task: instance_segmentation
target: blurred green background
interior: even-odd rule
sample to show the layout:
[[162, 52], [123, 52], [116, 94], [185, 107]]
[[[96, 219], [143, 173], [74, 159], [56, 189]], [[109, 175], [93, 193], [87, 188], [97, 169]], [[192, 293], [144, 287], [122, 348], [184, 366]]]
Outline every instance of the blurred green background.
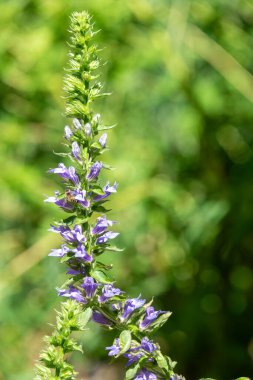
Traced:
[[[106, 260], [114, 263], [114, 273], [118, 285], [134, 296], [155, 297], [155, 307], [173, 311], [172, 317], [156, 336], [164, 351], [178, 362], [177, 371], [184, 374], [188, 380], [209, 377], [226, 380], [241, 376], [251, 376], [253, 372], [253, 233], [253, 0], [72, 0], [0, 0], [1, 105], [0, 110], [1, 213], [0, 310], [0, 380], [30, 380], [33, 375], [33, 364], [42, 346], [42, 336], [50, 331], [59, 303], [55, 290], [64, 280], [65, 268], [46, 255], [59, 241], [46, 230], [59, 213], [54, 207], [43, 203], [44, 195], [51, 195], [59, 185], [45, 172], [58, 162], [52, 151], [61, 149], [64, 120], [63, 82], [64, 68], [67, 63], [68, 18], [72, 11], [86, 9], [93, 15], [97, 28], [102, 30], [97, 36], [98, 45], [105, 48], [101, 53], [102, 59], [109, 62], [103, 67], [102, 76], [106, 89], [113, 95], [95, 105], [106, 123], [118, 123], [118, 128], [110, 132], [109, 141], [112, 149], [104, 158], [117, 169], [107, 176], [119, 182], [118, 194], [112, 198], [112, 216], [120, 221], [118, 245], [126, 248], [122, 254], [107, 254]], [[102, 366], [106, 359], [105, 345], [109, 345], [115, 336], [92, 325], [91, 331], [82, 337], [85, 355], [74, 358], [83, 378], [105, 380], [108, 369]], [[107, 379], [121, 379], [114, 369]]]

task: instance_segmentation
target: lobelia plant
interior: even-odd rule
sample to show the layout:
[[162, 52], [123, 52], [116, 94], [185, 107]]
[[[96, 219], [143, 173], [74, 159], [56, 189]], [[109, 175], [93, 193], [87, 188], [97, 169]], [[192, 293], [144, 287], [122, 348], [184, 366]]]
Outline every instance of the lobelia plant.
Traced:
[[74, 380], [77, 374], [68, 360], [69, 353], [82, 350], [81, 346], [72, 337], [73, 331], [83, 331], [91, 319], [105, 328], [117, 331], [117, 336], [110, 347], [106, 347], [109, 357], [116, 358], [123, 356], [127, 359], [125, 379], [146, 380], [168, 379], [173, 380], [184, 380], [184, 377], [174, 372], [175, 362], [161, 352], [159, 345], [152, 340], [150, 336], [167, 321], [171, 313], [154, 309], [152, 301], [148, 302], [140, 296], [130, 299], [125, 292], [115, 286], [108, 272], [112, 267], [102, 263], [99, 258], [105, 251], [121, 251], [110, 243], [119, 234], [110, 229], [116, 222], [106, 218], [107, 210], [106, 205], [109, 197], [117, 191], [117, 182], [101, 184], [99, 177], [101, 170], [110, 169], [109, 165], [101, 161], [101, 157], [107, 148], [107, 135], [104, 131], [113, 127], [103, 125], [100, 115], [93, 112], [91, 106], [95, 99], [108, 94], [102, 93], [102, 86], [97, 80], [99, 76], [94, 73], [101, 66], [97, 54], [98, 50], [92, 41], [95, 34], [88, 12], [74, 13], [71, 17], [70, 29], [71, 35], [71, 48], [68, 72], [65, 78], [66, 114], [71, 120], [71, 126], [65, 126], [64, 135], [68, 152], [58, 154], [69, 159], [71, 166], [60, 163], [57, 168], [50, 169], [49, 172], [59, 175], [64, 181], [65, 191], [56, 191], [54, 196], [48, 197], [45, 202], [53, 203], [70, 215], [66, 218], [55, 222], [49, 230], [64, 238], [61, 247], [50, 251], [49, 256], [58, 257], [67, 267], [68, 280], [58, 290], [58, 295], [67, 299], [62, 305], [61, 311], [57, 313], [56, 326], [51, 336], [45, 337], [46, 346], [40, 355], [36, 368], [35, 380]]

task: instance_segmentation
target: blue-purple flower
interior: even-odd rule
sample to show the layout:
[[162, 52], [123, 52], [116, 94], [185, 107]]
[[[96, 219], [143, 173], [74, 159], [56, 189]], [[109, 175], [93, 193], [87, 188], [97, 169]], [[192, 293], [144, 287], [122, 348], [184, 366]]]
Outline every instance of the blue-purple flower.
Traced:
[[107, 133], [105, 133], [101, 135], [98, 141], [102, 148], [105, 148], [107, 139]]
[[109, 239], [113, 239], [117, 237], [120, 234], [115, 232], [109, 231], [103, 234], [104, 235], [99, 236], [96, 242], [98, 244], [102, 244], [106, 243]]
[[110, 186], [109, 181], [103, 188], [104, 194], [100, 195], [96, 195], [94, 198], [94, 201], [99, 201], [109, 196], [110, 194], [115, 193], [116, 193], [118, 184], [115, 181], [114, 185]]
[[91, 263], [93, 260], [93, 258], [91, 254], [88, 254], [88, 253], [83, 245], [84, 244], [79, 243], [75, 249], [73, 249], [74, 254], [75, 252], [75, 257], [78, 258], [79, 258], [88, 263]]
[[63, 198], [59, 198], [59, 193], [57, 190], [55, 193], [55, 196], [48, 197], [48, 198], [43, 201], [46, 203], [53, 203], [65, 210], [68, 211], [73, 211], [74, 209], [74, 205], [67, 200], [68, 199]]
[[75, 190], [72, 192], [75, 200], [81, 205], [85, 208], [88, 208], [90, 205], [90, 203], [88, 199], [87, 200], [87, 195], [85, 190], [83, 190], [77, 189], [79, 190]]
[[72, 144], [72, 154], [74, 158], [78, 161], [82, 160], [81, 159], [80, 156], [81, 152], [80, 148], [77, 142], [75, 140]]
[[69, 290], [63, 289], [58, 290], [58, 295], [61, 296], [67, 297], [76, 300], [78, 302], [82, 303], [86, 303], [86, 301], [82, 294], [79, 290], [72, 286], [69, 286]]
[[153, 343], [154, 342], [150, 340], [146, 337], [144, 337], [143, 339], [142, 337], [141, 344], [141, 348], [149, 353], [151, 353], [155, 351], [156, 349], [157, 351], [157, 345]]
[[63, 244], [61, 247], [62, 248], [56, 249], [52, 249], [48, 256], [62, 257], [71, 250], [67, 247], [67, 246]]
[[154, 307], [150, 306], [146, 308], [146, 314], [141, 322], [139, 326], [141, 330], [145, 330], [147, 328], [157, 319], [160, 314], [164, 314], [166, 312], [164, 311], [158, 310], [160, 311], [155, 311]]
[[91, 180], [93, 180], [97, 178], [99, 174], [101, 169], [102, 169], [103, 165], [102, 163], [97, 161], [98, 162], [96, 162], [92, 165], [89, 173], [86, 177], [86, 179]]
[[142, 299], [140, 299], [140, 295], [138, 298], [128, 299], [126, 300], [124, 305], [123, 312], [122, 316], [120, 317], [121, 321], [123, 321], [127, 319], [134, 311], [140, 308], [145, 304], [146, 300]]
[[97, 311], [93, 311], [92, 318], [93, 321], [100, 324], [107, 326], [113, 325], [112, 324], [112, 322], [108, 319], [101, 313]]
[[[63, 228], [58, 228], [58, 230], [63, 238], [68, 242], [71, 243], [75, 243], [84, 242], [86, 241], [86, 237], [83, 234], [81, 225], [75, 225], [72, 230], [69, 227], [59, 226]], [[56, 227], [55, 230], [57, 229]]]
[[57, 174], [61, 177], [66, 180], [70, 180], [74, 185], [78, 185], [80, 181], [79, 182], [79, 178], [77, 175], [74, 167], [72, 166], [71, 165], [68, 169], [63, 163], [59, 163], [57, 168], [55, 168], [51, 169], [47, 172]]
[[102, 216], [104, 217], [99, 217], [97, 218], [97, 222], [95, 226], [92, 231], [92, 233], [93, 235], [98, 234], [100, 234], [104, 232], [108, 227], [113, 225], [113, 224], [117, 222], [109, 220], [105, 217], [107, 216]]
[[92, 277], [88, 277], [88, 276], [84, 278], [83, 283], [81, 286], [85, 291], [86, 295], [87, 298], [91, 298], [93, 297], [98, 286], [98, 282], [97, 284]]
[[65, 139], [69, 141], [71, 137], [73, 134], [73, 133], [70, 128], [69, 126], [65, 126], [64, 131], [64, 135]]
[[109, 356], [117, 356], [119, 353], [121, 349], [120, 346], [120, 342], [119, 338], [117, 338], [114, 340], [114, 344], [112, 346], [106, 347], [106, 350], [109, 350], [108, 355]]
[[141, 345], [129, 349], [124, 355], [128, 359], [127, 366], [129, 366], [137, 361], [144, 356], [148, 357], [148, 361], [152, 361], [152, 358], [148, 356], [156, 350], [157, 350], [157, 345], [156, 345], [150, 340], [146, 337], [143, 337], [141, 341]]
[[134, 380], [157, 380], [157, 376], [152, 372], [144, 368], [139, 372], [137, 374], [135, 378], [134, 376]]
[[102, 290], [102, 295], [98, 297], [98, 301], [101, 303], [105, 302], [111, 298], [115, 296], [119, 295], [123, 293], [119, 288], [115, 288], [112, 284], [105, 284]]
[[88, 136], [91, 134], [92, 130], [91, 124], [90, 123], [86, 123], [84, 126], [84, 130], [87, 137]]
[[82, 127], [82, 125], [80, 121], [78, 120], [80, 119], [74, 118], [73, 120], [73, 124], [75, 128], [75, 129], [80, 130]]
[[86, 237], [83, 235], [82, 228], [80, 225], [75, 225], [72, 230], [69, 227], [61, 225], [56, 227], [54, 226], [50, 226], [52, 227], [48, 230], [56, 233], [60, 233], [61, 236], [69, 243], [77, 243], [84, 242], [86, 241]]

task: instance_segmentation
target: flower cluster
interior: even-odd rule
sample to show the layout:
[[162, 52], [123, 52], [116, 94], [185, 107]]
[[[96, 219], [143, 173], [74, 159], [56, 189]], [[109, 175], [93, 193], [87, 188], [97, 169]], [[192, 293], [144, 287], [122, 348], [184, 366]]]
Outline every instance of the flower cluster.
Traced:
[[[166, 322], [171, 313], [160, 310], [156, 311], [152, 305], [140, 296], [136, 298], [128, 298], [125, 292], [115, 286], [108, 272], [111, 267], [102, 263], [99, 258], [105, 251], [119, 251], [111, 242], [119, 235], [113, 229], [116, 222], [107, 218], [107, 212], [106, 203], [109, 197], [117, 191], [117, 184], [103, 183], [100, 179], [100, 172], [111, 168], [100, 159], [107, 148], [107, 135], [104, 131], [113, 127], [103, 125], [100, 115], [92, 113], [91, 104], [97, 98], [107, 94], [102, 94], [102, 85], [96, 81], [97, 75], [93, 72], [101, 65], [96, 54], [96, 48], [91, 42], [94, 33], [89, 15], [85, 12], [73, 14], [71, 18], [71, 44], [70, 61], [65, 81], [66, 105], [66, 114], [70, 119], [69, 125], [65, 126], [64, 135], [67, 152], [61, 154], [69, 159], [70, 166], [60, 162], [56, 168], [50, 168], [49, 173], [57, 174], [63, 182], [64, 191], [56, 191], [54, 195], [48, 197], [45, 201], [56, 205], [69, 214], [66, 218], [54, 223], [49, 230], [59, 235], [64, 239], [60, 248], [52, 249], [49, 255], [56, 257], [67, 266], [68, 279], [64, 285], [58, 289], [58, 295], [78, 304], [84, 312], [86, 322], [92, 320], [105, 328], [114, 329], [120, 332], [112, 346], [106, 348], [109, 352], [109, 356], [115, 357], [124, 356], [127, 360], [126, 379], [145, 380], [163, 379], [180, 380], [184, 378], [174, 374], [174, 364], [170, 358], [162, 354], [159, 345], [151, 340], [149, 335]], [[64, 367], [49, 367], [56, 368], [59, 378], [63, 379]]]

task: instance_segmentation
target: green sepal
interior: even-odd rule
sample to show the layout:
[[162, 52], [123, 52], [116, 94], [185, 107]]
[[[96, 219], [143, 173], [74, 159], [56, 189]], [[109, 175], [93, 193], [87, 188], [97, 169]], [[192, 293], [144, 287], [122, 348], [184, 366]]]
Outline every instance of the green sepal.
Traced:
[[123, 331], [122, 331], [119, 337], [120, 346], [121, 348], [119, 354], [118, 353], [117, 357], [123, 354], [128, 351], [131, 345], [131, 332], [129, 330], [125, 330]]
[[87, 223], [87, 222], [89, 219], [89, 217], [76, 217], [75, 223], [76, 222], [78, 224], [82, 224]]
[[166, 313], [161, 315], [149, 326], [148, 331], [149, 329], [153, 332], [158, 329], [165, 324], [172, 313], [170, 312], [166, 312]]
[[126, 372], [125, 376], [125, 380], [132, 380], [135, 376], [136, 375], [140, 368], [140, 364], [138, 361], [138, 363], [134, 365], [135, 366], [129, 368]]
[[71, 216], [65, 219], [63, 219], [61, 223], [57, 223], [60, 224], [62, 224], [63, 223], [67, 225], [71, 225], [74, 224], [75, 220], [76, 220], [76, 216], [74, 215]]
[[154, 356], [158, 365], [159, 368], [166, 371], [166, 374], [168, 374], [169, 368], [168, 361], [167, 361], [165, 356], [160, 352], [162, 351], [155, 351], [154, 354]]
[[107, 270], [111, 270], [113, 267], [113, 265], [112, 264], [108, 265], [105, 264], [101, 262], [97, 261], [96, 264], [97, 266], [103, 269]]
[[64, 353], [75, 351], [79, 351], [79, 352], [83, 353], [83, 350], [81, 345], [76, 343], [75, 341], [71, 339], [67, 339], [63, 344], [62, 346], [64, 351]]
[[107, 209], [103, 206], [99, 204], [95, 204], [92, 206], [92, 210], [98, 212], [105, 213], [111, 211], [111, 209]]
[[111, 283], [113, 282], [104, 271], [100, 270], [93, 270], [95, 271], [91, 271], [91, 276], [97, 281], [104, 284]]
[[90, 320], [92, 315], [92, 309], [93, 308], [89, 307], [87, 309], [78, 316], [78, 324], [83, 331], [84, 328]]
[[108, 170], [115, 170], [115, 168], [107, 164], [103, 163], [103, 168], [104, 168]]
[[95, 143], [92, 143], [91, 148], [97, 149], [100, 150], [101, 149], [101, 145], [97, 142], [93, 142]]
[[125, 250], [124, 248], [119, 248], [116, 246], [109, 246], [109, 245], [104, 249], [108, 251], [121, 252]]
[[58, 156], [65, 157], [70, 157], [71, 159], [71, 157], [70, 153], [62, 153], [53, 151], [53, 155], [54, 154]]
[[64, 263], [68, 261], [73, 257], [74, 253], [70, 252], [69, 252], [63, 256], [60, 260], [61, 263]]
[[92, 186], [91, 191], [92, 189], [92, 192], [98, 195], [104, 195], [104, 193], [103, 189], [99, 186]]
[[111, 129], [117, 126], [117, 124], [113, 124], [115, 125], [105, 126], [98, 126], [97, 129], [98, 131], [102, 131]]
[[61, 287], [60, 288], [60, 289], [64, 289], [68, 286], [74, 282], [73, 278], [68, 278], [67, 281], [65, 281]]

